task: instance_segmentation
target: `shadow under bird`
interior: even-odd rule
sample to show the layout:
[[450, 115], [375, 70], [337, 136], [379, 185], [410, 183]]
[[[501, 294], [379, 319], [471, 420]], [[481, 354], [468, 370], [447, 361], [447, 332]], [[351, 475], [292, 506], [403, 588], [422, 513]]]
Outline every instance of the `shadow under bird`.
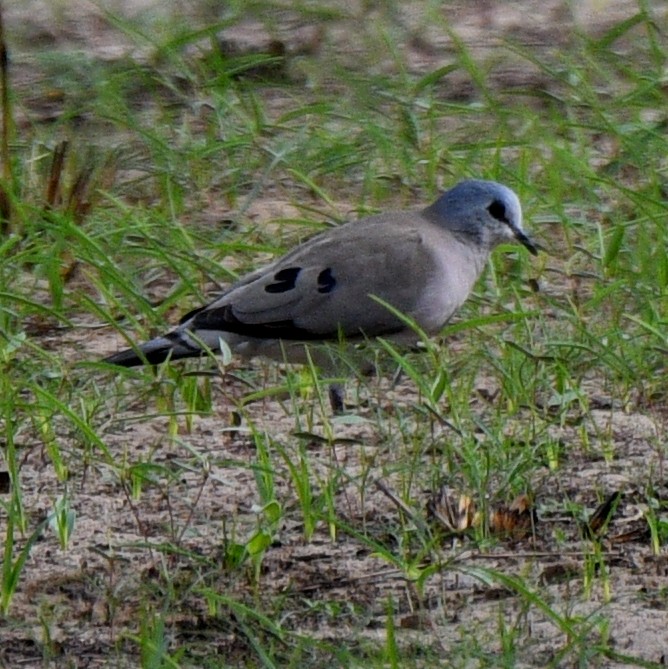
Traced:
[[411, 344], [417, 337], [401, 318], [381, 303], [385, 302], [413, 321], [428, 334], [436, 334], [466, 300], [495, 246], [515, 239], [536, 256], [537, 248], [522, 228], [522, 214], [519, 199], [511, 189], [494, 181], [465, 180], [442, 194], [433, 204], [419, 211], [385, 213], [346, 223], [315, 236], [274, 262], [241, 278], [212, 302], [185, 315], [175, 329], [165, 335], [107, 357], [103, 362], [129, 367], [203, 355], [208, 350], [219, 352], [223, 341], [234, 352], [246, 357], [259, 356], [304, 363], [307, 359], [305, 348], [321, 343], [382, 337]]

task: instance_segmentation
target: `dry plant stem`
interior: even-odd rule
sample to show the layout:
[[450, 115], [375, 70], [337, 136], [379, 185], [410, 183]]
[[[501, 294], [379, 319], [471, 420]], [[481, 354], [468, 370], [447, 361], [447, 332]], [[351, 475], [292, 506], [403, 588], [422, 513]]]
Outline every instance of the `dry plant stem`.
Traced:
[[0, 186], [0, 228], [4, 233], [15, 232], [11, 229], [12, 221], [12, 205], [10, 193], [13, 189], [13, 178], [11, 157], [9, 145], [9, 140], [12, 128], [12, 116], [9, 95], [9, 58], [7, 45], [5, 39], [4, 22], [3, 18], [4, 8], [0, 2], [0, 104], [2, 108], [2, 126], [0, 138], [0, 159], [2, 163], [2, 174], [3, 182]]
[[46, 206], [50, 208], [54, 208], [58, 206], [62, 200], [61, 186], [65, 157], [69, 146], [67, 141], [63, 141], [57, 144], [53, 152], [52, 157], [49, 175], [47, 182], [45, 198]]

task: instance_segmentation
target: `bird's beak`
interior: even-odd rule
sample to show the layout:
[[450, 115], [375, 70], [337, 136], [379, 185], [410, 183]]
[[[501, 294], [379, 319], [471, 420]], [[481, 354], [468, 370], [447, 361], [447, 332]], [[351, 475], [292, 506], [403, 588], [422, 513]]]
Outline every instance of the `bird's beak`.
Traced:
[[535, 243], [521, 230], [514, 228], [513, 230], [516, 240], [525, 246], [532, 255], [537, 255], [541, 247]]

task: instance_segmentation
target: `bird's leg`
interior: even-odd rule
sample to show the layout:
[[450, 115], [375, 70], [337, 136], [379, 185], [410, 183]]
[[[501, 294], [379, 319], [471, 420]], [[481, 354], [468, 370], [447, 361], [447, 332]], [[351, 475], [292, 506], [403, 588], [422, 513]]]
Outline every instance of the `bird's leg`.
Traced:
[[401, 366], [397, 366], [396, 370], [392, 376], [391, 387], [394, 390], [402, 380], [404, 375], [404, 371]]
[[337, 383], [331, 383], [328, 388], [328, 394], [331, 408], [335, 416], [336, 415], [342, 415], [345, 411], [345, 390], [343, 384]]

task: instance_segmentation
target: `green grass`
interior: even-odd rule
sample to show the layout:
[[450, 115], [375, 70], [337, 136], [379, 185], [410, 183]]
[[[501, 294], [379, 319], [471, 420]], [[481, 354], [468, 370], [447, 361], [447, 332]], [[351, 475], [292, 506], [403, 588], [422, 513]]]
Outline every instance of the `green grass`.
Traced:
[[[54, 124], [35, 122], [13, 141], [13, 231], [0, 239], [0, 469], [9, 473], [12, 491], [0, 497], [1, 627], [16, 639], [32, 637], [37, 658], [74, 664], [81, 647], [53, 637], [93, 629], [113, 666], [176, 667], [259, 666], [567, 666], [655, 665], [659, 657], [619, 653], [610, 638], [609, 602], [619, 595], [600, 541], [587, 540], [578, 524], [610, 491], [603, 479], [585, 483], [576, 476], [584, 466], [611, 472], [629, 446], [606, 417], [616, 411], [654, 421], [658, 431], [643, 433], [647, 464], [632, 474], [651, 537], [642, 544], [647, 553], [665, 550], [665, 503], [662, 498], [667, 353], [668, 215], [666, 195], [665, 43], [646, 6], [597, 37], [574, 31], [560, 49], [504, 38], [489, 55], [462, 40], [435, 3], [419, 2], [419, 28], [450, 35], [450, 47], [431, 66], [416, 72], [403, 45], [416, 34], [393, 3], [374, 9], [372, 21], [315, 3], [299, 4], [297, 15], [322, 24], [325, 37], [317, 50], [290, 56], [281, 67], [265, 55], [195, 57], [193, 49], [241, 20], [245, 6], [233, 2], [224, 18], [201, 15], [189, 28], [179, 17], [146, 13], [132, 21], [108, 16], [124, 37], [152, 58], [105, 63], [81, 53], [41, 52], [36, 65], [63, 96], [63, 113]], [[474, 294], [440, 338], [425, 341], [422, 354], [372, 342], [368, 352], [385, 371], [382, 381], [351, 376], [346, 391], [356, 407], [342, 419], [328, 412], [326, 382], [312, 369], [290, 369], [263, 363], [228, 365], [207, 360], [116, 372], [96, 362], [119, 341], [137, 342], [164, 330], [223, 285], [327, 226], [371, 212], [425, 205], [444, 187], [469, 176], [496, 179], [517, 190], [529, 229], [547, 251], [535, 259], [512, 246], [496, 252]], [[567, 599], [539, 577], [541, 557], [505, 560], [499, 555], [532, 553], [529, 542], [516, 547], [490, 534], [486, 523], [491, 509], [526, 492], [536, 497], [540, 518], [537, 530], [545, 552], [579, 554]], [[484, 519], [451, 545], [425, 517], [425, 500], [443, 484], [473, 498]], [[91, 170], [90, 206], [83, 213], [60, 201], [45, 207], [44, 194], [56, 140], [69, 139], [61, 189], [66, 197], [80, 173]], [[470, 604], [492, 611], [476, 632], [454, 594], [463, 586]], [[530, 83], [498, 83], [504, 66], [531, 73]], [[91, 607], [75, 614], [67, 597], [54, 597], [54, 582]], [[245, 10], [271, 20], [280, 5], [262, 1]], [[347, 49], [327, 40], [346, 19]], [[545, 621], [549, 639], [531, 634], [534, 621]], [[29, 107], [27, 90], [17, 87], [14, 105]], [[498, 593], [496, 609], [474, 593]], [[379, 492], [378, 479], [402, 502]]]

